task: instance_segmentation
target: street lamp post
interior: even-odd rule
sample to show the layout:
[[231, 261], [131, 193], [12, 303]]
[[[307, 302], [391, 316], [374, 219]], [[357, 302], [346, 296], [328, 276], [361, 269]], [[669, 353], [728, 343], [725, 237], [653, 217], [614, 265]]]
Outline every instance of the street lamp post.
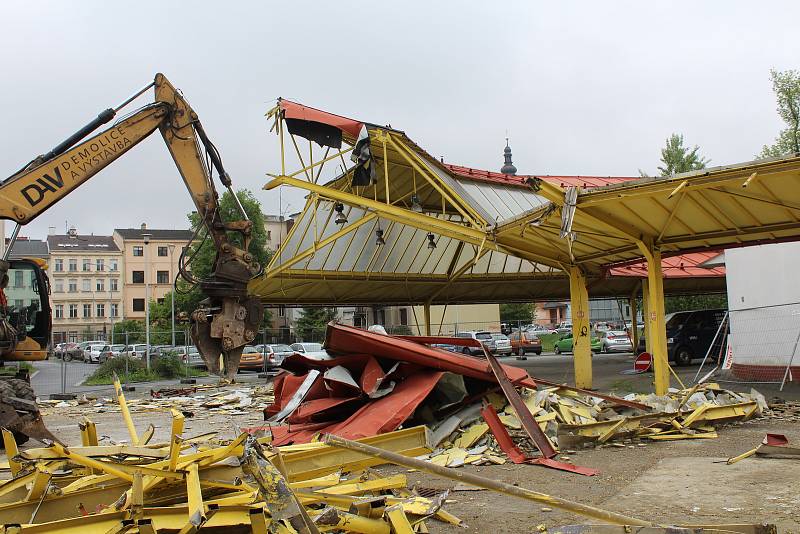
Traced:
[[146, 325], [146, 369], [150, 372], [150, 330], [149, 289], [149, 270], [147, 248], [150, 241], [151, 234], [147, 233], [143, 233], [142, 236], [144, 244], [143, 248], [144, 266], [145, 298]]
[[171, 320], [172, 342], [172, 346], [174, 347], [176, 342], [175, 337], [175, 294], [176, 278], [174, 275], [173, 270], [174, 262], [173, 257], [175, 246], [174, 244], [169, 244], [170, 258], [170, 276], [172, 284], [171, 297]]

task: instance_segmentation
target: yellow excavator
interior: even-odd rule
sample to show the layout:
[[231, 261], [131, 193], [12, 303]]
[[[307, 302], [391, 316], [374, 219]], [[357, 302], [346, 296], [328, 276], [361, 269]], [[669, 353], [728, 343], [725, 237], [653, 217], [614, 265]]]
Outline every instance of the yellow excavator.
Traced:
[[[262, 268], [248, 251], [252, 226], [243, 207], [238, 203], [241, 220], [226, 221], [221, 218], [218, 194], [214, 185], [213, 172], [239, 203], [218, 151], [206, 134], [196, 114], [183, 97], [161, 73], [154, 80], [115, 107], [107, 109], [86, 125], [50, 151], [37, 157], [0, 184], [0, 219], [13, 220], [16, 224], [0, 264], [0, 361], [45, 360], [51, 337], [52, 322], [45, 262], [39, 259], [8, 259], [20, 229], [157, 130], [161, 133], [192, 199], [203, 224], [197, 228], [195, 239], [211, 238], [217, 254], [211, 273], [206, 279], [196, 280], [187, 267], [186, 251], [181, 255], [179, 272], [188, 282], [198, 285], [206, 298], [190, 317], [192, 336], [210, 371], [230, 379], [236, 375], [243, 347], [254, 339], [263, 317], [263, 308], [259, 299], [247, 294], [247, 285], [250, 279], [261, 274]], [[0, 381], [0, 426], [12, 430], [19, 440], [30, 437], [54, 439], [42, 425], [30, 385], [21, 378]], [[100, 133], [94, 134], [97, 129], [113, 121], [118, 112], [153, 87], [155, 99], [118, 120]], [[8, 284], [11, 279], [30, 281], [22, 284]], [[230, 239], [238, 234], [241, 239]]]

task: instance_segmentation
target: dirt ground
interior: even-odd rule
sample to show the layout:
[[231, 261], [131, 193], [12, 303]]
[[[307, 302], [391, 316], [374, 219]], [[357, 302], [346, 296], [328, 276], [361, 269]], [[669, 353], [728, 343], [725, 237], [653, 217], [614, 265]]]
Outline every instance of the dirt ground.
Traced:
[[[719, 462], [755, 447], [767, 432], [786, 434], [792, 443], [800, 443], [800, 423], [773, 419], [758, 419], [721, 428], [717, 439], [690, 440], [671, 442], [632, 442], [623, 447], [610, 446], [582, 449], [567, 453], [571, 461], [579, 465], [600, 469], [600, 475], [587, 477], [530, 465], [468, 466], [460, 468], [491, 478], [579, 502], [666, 524], [775, 523], [783, 533], [800, 533], [800, 461], [751, 457], [730, 466]], [[429, 520], [430, 532], [518, 533], [536, 531], [538, 525], [556, 526], [593, 521], [534, 503], [492, 492], [454, 490], [445, 508], [466, 522], [466, 529]], [[116, 406], [98, 408], [88, 405], [65, 409], [45, 409], [45, 422], [51, 430], [69, 444], [81, 443], [77, 423], [83, 413], [96, 422], [99, 435], [118, 441], [127, 440], [127, 432]], [[241, 427], [260, 425], [263, 417], [257, 408], [244, 414], [200, 413], [186, 419], [185, 435], [195, 435], [214, 429], [223, 437], [235, 437]], [[169, 436], [170, 414], [163, 411], [138, 411], [132, 414], [141, 433], [150, 422], [157, 428], [153, 441], [162, 441]], [[441, 489], [454, 488], [454, 482], [422, 473], [385, 465], [378, 470], [385, 474], [406, 472], [410, 485]]]

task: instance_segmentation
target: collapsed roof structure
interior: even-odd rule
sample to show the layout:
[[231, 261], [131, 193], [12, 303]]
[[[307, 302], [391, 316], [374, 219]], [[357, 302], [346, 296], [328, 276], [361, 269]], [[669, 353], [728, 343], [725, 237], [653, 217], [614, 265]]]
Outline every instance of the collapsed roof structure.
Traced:
[[[307, 304], [392, 303], [441, 303], [519, 301], [560, 298], [568, 294], [572, 300], [576, 382], [581, 387], [591, 387], [591, 356], [588, 337], [588, 296], [620, 296], [638, 292], [640, 276], [646, 311], [646, 339], [654, 360], [656, 393], [663, 394], [669, 385], [663, 297], [666, 292], [724, 291], [724, 282], [717, 276], [665, 276], [663, 258], [762, 243], [797, 240], [800, 235], [800, 155], [709, 169], [663, 178], [618, 178], [509, 175], [444, 164], [419, 147], [404, 132], [336, 115], [282, 99], [269, 113], [280, 137], [282, 167], [264, 189], [288, 185], [309, 191], [306, 208], [261, 278], [251, 282], [250, 290], [266, 302]], [[303, 168], [288, 173], [285, 162], [287, 139], [292, 141]], [[341, 173], [326, 185], [318, 183], [324, 165], [331, 161], [341, 162]], [[295, 136], [309, 141], [309, 162], [304, 161]], [[324, 155], [314, 160], [312, 141], [325, 147]]]

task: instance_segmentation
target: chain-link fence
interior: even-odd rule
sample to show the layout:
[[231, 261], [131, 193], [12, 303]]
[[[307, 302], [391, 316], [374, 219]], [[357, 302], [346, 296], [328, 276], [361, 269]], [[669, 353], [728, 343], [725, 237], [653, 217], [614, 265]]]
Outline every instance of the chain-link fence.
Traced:
[[[115, 373], [123, 384], [153, 383], [175, 383], [192, 378], [199, 379], [207, 375], [205, 363], [193, 344], [187, 328], [174, 330], [151, 330], [148, 350], [146, 331], [115, 332], [108, 335], [109, 340], [83, 339], [55, 344], [50, 360], [32, 363], [33, 386], [39, 395], [45, 397], [52, 394], [78, 394], [109, 389]], [[285, 327], [261, 330], [251, 344], [245, 348], [240, 365], [241, 373], [269, 373], [274, 370], [283, 355], [296, 351], [319, 351], [325, 339], [326, 328], [301, 329]], [[511, 336], [513, 332], [523, 330], [541, 338], [543, 352], [553, 351], [555, 344], [561, 336], [571, 332], [571, 323], [553, 324], [540, 322], [488, 320], [482, 321], [432, 323], [431, 335], [451, 336], [466, 332], [482, 332], [501, 333]], [[625, 330], [628, 325], [617, 317], [608, 319], [592, 317], [593, 338], [604, 330]], [[415, 323], [404, 325], [385, 325], [387, 333], [397, 335], [422, 335], [426, 334], [424, 324]]]
[[745, 383], [770, 383], [783, 384], [791, 382], [800, 382], [800, 314], [800, 302], [784, 305], [731, 310], [729, 314], [730, 333], [724, 350], [718, 358], [719, 367], [724, 370], [723, 379]]

